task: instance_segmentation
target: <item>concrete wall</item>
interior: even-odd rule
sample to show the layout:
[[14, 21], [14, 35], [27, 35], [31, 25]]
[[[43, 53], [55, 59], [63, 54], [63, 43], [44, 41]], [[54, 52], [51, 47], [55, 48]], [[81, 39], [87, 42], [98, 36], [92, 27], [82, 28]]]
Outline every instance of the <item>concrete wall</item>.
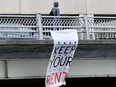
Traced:
[[116, 14], [116, 9], [115, 11], [116, 5], [116, 0], [87, 0], [87, 11], [90, 15], [91, 13], [98, 14]]
[[[79, 14], [83, 13], [82, 14], [86, 13], [93, 14], [116, 14], [116, 9], [115, 11], [116, 5], [116, 0], [56, 0], [58, 1], [59, 1], [59, 5], [61, 12], [61, 14]], [[48, 1], [44, 0], [0, 0], [0, 14], [35, 14], [37, 13], [48, 14], [53, 5], [53, 3], [55, 0], [46, 0]]]
[[5, 70], [5, 65], [4, 61], [0, 61], [0, 79], [5, 78], [6, 74], [5, 76], [6, 72], [5, 74], [6, 68]]
[[[116, 60], [73, 60], [73, 61], [68, 74], [68, 77], [94, 77], [99, 76], [103, 77], [112, 76], [116, 76]], [[31, 77], [35, 78], [39, 77], [43, 77], [45, 78], [47, 66], [48, 64], [48, 59], [42, 59], [38, 60], [20, 60], [8, 61], [8, 77], [11, 78], [26, 78]], [[2, 66], [0, 67], [1, 71], [5, 68], [1, 67], [3, 66], [1, 60], [0, 63]], [[3, 73], [4, 72], [0, 73], [0, 77], [4, 77]]]
[[19, 0], [0, 0], [0, 14], [19, 14], [20, 12], [20, 7]]

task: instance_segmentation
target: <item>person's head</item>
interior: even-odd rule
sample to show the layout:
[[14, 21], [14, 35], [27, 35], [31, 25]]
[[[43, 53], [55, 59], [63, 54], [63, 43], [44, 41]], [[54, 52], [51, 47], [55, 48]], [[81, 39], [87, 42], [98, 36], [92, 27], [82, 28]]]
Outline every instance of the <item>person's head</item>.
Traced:
[[58, 2], [54, 2], [54, 7], [58, 7], [59, 6]]

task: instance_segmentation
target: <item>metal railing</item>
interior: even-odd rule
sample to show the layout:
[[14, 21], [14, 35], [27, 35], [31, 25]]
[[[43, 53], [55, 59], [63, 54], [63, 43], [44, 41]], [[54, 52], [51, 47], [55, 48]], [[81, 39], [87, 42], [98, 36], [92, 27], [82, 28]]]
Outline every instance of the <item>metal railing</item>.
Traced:
[[39, 33], [38, 29], [39, 30], [37, 26], [37, 19], [34, 17], [27, 17], [19, 16], [21, 17], [16, 16], [12, 16], [8, 17], [10, 16], [5, 17], [7, 16], [3, 17], [5, 16], [0, 16], [0, 39], [4, 39], [8, 38], [13, 39], [29, 39], [27, 38], [31, 39], [35, 39], [39, 38], [38, 35], [39, 37]]
[[57, 31], [67, 29], [73, 29], [77, 30], [77, 31], [79, 38], [79, 39], [83, 40], [88, 39], [86, 40], [105, 39], [116, 39], [116, 17], [88, 17], [88, 15], [78, 16], [45, 16], [41, 16], [41, 14], [37, 14], [36, 16], [4, 16], [0, 16], [0, 38], [22, 39], [51, 39], [51, 36], [50, 31]]
[[88, 23], [90, 32], [94, 34], [93, 35], [94, 39], [116, 39], [116, 17], [95, 17], [91, 18], [93, 19], [89, 18]]
[[57, 31], [67, 29], [76, 29], [81, 39], [81, 36], [80, 35], [84, 33], [85, 33], [84, 28], [83, 24], [84, 25], [83, 19], [77, 16], [72, 17], [74, 16], [62, 16], [56, 17], [44, 16], [40, 17], [42, 18], [42, 26], [43, 38], [50, 38], [50, 31]]

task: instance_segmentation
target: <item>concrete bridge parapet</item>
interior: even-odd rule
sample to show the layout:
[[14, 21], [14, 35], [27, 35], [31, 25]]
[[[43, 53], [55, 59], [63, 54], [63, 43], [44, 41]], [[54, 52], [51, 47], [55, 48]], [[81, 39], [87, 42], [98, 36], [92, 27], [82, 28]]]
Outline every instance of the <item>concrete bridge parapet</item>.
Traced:
[[[51, 53], [53, 48], [53, 41], [51, 40], [0, 40], [0, 58], [1, 60], [18, 59], [35, 59], [46, 58], [50, 58]], [[79, 43], [76, 51], [74, 57], [75, 59], [82, 58], [80, 59], [86, 58], [90, 58], [94, 59], [95, 57], [95, 59], [100, 58], [115, 58], [116, 56], [116, 40], [79, 40]]]

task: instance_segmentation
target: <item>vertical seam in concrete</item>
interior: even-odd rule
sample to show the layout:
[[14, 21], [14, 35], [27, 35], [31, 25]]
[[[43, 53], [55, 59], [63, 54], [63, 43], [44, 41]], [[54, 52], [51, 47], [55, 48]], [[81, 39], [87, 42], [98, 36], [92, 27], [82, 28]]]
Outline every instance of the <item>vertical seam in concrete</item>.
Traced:
[[19, 0], [19, 14], [21, 14], [21, 0]]
[[8, 78], [8, 69], [7, 60], [2, 61], [4, 62], [4, 66], [5, 78]]

